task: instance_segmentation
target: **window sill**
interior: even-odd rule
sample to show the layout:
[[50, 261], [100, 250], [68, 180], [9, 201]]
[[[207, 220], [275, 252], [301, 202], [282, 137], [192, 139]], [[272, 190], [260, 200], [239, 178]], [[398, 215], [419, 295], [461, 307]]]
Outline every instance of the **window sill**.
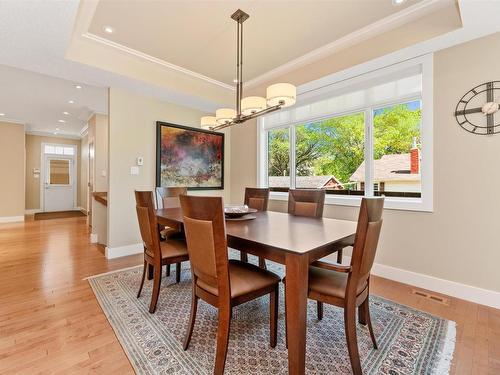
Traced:
[[[384, 209], [410, 211], [429, 212], [433, 212], [433, 207], [425, 203], [424, 199], [418, 198], [407, 198], [385, 197]], [[326, 195], [325, 202], [326, 205], [335, 205], [359, 207], [361, 202], [361, 196], [342, 196]], [[270, 200], [288, 201], [288, 193], [282, 192], [270, 192]]]

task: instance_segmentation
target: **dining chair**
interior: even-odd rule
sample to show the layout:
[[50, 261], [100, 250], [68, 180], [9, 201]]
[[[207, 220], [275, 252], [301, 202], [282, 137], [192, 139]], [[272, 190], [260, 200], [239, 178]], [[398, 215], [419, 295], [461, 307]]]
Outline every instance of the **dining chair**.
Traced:
[[[247, 187], [245, 190], [244, 204], [251, 208], [255, 209], [259, 211], [267, 211], [268, 206], [269, 194], [270, 191], [269, 188], [251, 188]], [[267, 270], [265, 259], [259, 256], [259, 267]], [[245, 252], [240, 252], [240, 259], [244, 262], [248, 262], [248, 254]]]
[[231, 317], [233, 307], [265, 295], [270, 294], [270, 346], [275, 348], [277, 341], [277, 328], [279, 285], [280, 277], [272, 272], [262, 269], [254, 265], [236, 260], [228, 260], [228, 252], [225, 228], [225, 222], [222, 197], [202, 197], [182, 195], [180, 199], [183, 215], [183, 219], [191, 265], [192, 277], [192, 297], [190, 319], [184, 342], [184, 350], [188, 349], [195, 322], [198, 302], [200, 298], [218, 309], [218, 324], [217, 341], [214, 374], [223, 375], [227, 352]]
[[140, 231], [144, 246], [144, 265], [142, 277], [139, 290], [137, 296], [138, 299], [141, 294], [148, 266], [152, 265], [154, 270], [153, 277], [153, 289], [149, 312], [154, 313], [156, 309], [161, 283], [161, 273], [163, 265], [177, 264], [176, 273], [176, 282], [180, 283], [181, 262], [189, 260], [185, 239], [180, 238], [176, 239], [172, 238], [165, 241], [160, 241], [160, 235], [158, 229], [158, 222], [156, 217], [152, 191], [135, 191], [136, 208]]
[[[290, 189], [288, 199], [288, 213], [299, 216], [318, 217], [322, 217], [326, 193], [326, 189]], [[337, 262], [342, 264], [343, 249], [337, 250]]]
[[358, 320], [360, 324], [368, 326], [374, 349], [378, 348], [371, 321], [369, 305], [370, 272], [373, 265], [382, 224], [382, 216], [384, 197], [376, 197], [374, 198], [363, 198], [361, 204], [350, 266], [320, 261], [314, 262], [309, 268], [309, 283], [308, 298], [312, 299], [317, 301], [317, 314], [320, 321], [323, 317], [323, 303], [330, 304], [344, 309], [344, 320], [346, 340], [352, 368], [355, 375], [361, 375], [362, 371], [357, 343], [356, 322], [356, 308], [358, 308]]
[[[156, 206], [158, 209], [165, 208], [175, 208], [180, 207], [179, 196], [183, 194], [187, 194], [187, 187], [156, 187], [155, 190]], [[175, 238], [184, 238], [184, 234], [181, 228], [173, 228], [159, 225], [159, 230], [161, 235], [164, 239]], [[170, 277], [170, 264], [166, 266], [166, 275]], [[180, 264], [176, 266], [176, 267], [180, 267]]]

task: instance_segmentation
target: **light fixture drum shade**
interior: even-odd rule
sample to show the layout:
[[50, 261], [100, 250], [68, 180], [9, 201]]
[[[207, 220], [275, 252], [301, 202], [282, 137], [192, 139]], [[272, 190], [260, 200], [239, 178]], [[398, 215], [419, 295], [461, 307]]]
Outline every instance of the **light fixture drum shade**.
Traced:
[[217, 117], [211, 116], [203, 116], [202, 118], [201, 116], [200, 123], [201, 127], [205, 129], [208, 129], [217, 125], [216, 118]]
[[216, 111], [216, 121], [218, 125], [221, 125], [226, 123], [227, 122], [231, 122], [236, 116], [236, 111], [232, 109], [228, 108], [221, 108]]
[[280, 104], [280, 102], [283, 102], [283, 107], [287, 107], [295, 104], [296, 100], [296, 88], [294, 85], [287, 83], [278, 83], [272, 85], [267, 88], [266, 97], [267, 95], [267, 104], [270, 106], [275, 106]]
[[255, 96], [251, 96], [249, 97], [243, 98], [241, 101], [241, 111], [244, 116], [250, 115], [254, 113], [258, 112], [266, 108], [267, 108], [266, 99], [262, 97]]

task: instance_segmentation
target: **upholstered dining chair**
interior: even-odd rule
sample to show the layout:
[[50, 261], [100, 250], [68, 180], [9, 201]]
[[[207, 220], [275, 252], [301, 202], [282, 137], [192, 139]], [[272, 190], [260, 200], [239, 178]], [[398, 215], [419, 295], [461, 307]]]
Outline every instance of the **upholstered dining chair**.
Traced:
[[382, 224], [382, 216], [384, 197], [363, 198], [361, 204], [350, 266], [319, 261], [312, 264], [309, 268], [309, 283], [308, 298], [312, 299], [317, 301], [317, 312], [319, 321], [323, 318], [323, 303], [331, 304], [344, 309], [344, 321], [346, 338], [352, 369], [355, 375], [361, 375], [362, 371], [357, 343], [356, 324], [356, 308], [358, 308], [358, 319], [360, 324], [367, 325], [374, 348], [378, 348], [371, 321], [369, 305], [370, 273], [373, 265]]
[[[326, 189], [290, 189], [288, 199], [288, 213], [299, 216], [318, 217], [322, 217], [326, 192]], [[342, 249], [337, 251], [337, 262], [342, 264], [343, 251]]]
[[[156, 207], [160, 209], [161, 208], [173, 208], [180, 207], [179, 196], [187, 193], [187, 187], [156, 187], [155, 189]], [[162, 225], [159, 225], [159, 229], [162, 240], [172, 238], [184, 238], [184, 234], [181, 227], [176, 228], [166, 227]], [[170, 263], [166, 267], [166, 275], [170, 277]], [[177, 264], [176, 267], [180, 269], [180, 264]]]
[[228, 260], [228, 252], [225, 229], [225, 222], [222, 197], [202, 197], [182, 195], [180, 199], [183, 215], [183, 219], [191, 264], [192, 278], [192, 298], [191, 311], [188, 328], [184, 342], [184, 350], [188, 349], [195, 322], [198, 302], [200, 298], [218, 309], [218, 322], [217, 343], [214, 374], [218, 375], [223, 374], [225, 365], [228, 343], [232, 308], [246, 302], [268, 294], [270, 298], [270, 346], [275, 348], [277, 341], [277, 326], [279, 285], [280, 279], [278, 275], [251, 264], [235, 260]]
[[[269, 196], [270, 188], [251, 188], [247, 187], [245, 190], [244, 204], [251, 208], [255, 209], [259, 211], [267, 211]], [[267, 270], [265, 259], [259, 256], [259, 267]], [[240, 259], [244, 262], [248, 262], [248, 256], [246, 252], [240, 252]]]
[[177, 264], [176, 283], [180, 282], [181, 262], [189, 260], [186, 243], [184, 239], [168, 239], [165, 241], [160, 241], [160, 235], [158, 229], [158, 223], [156, 217], [152, 191], [135, 191], [137, 217], [138, 217], [141, 236], [144, 244], [144, 265], [142, 277], [137, 297], [138, 299], [141, 294], [148, 265], [154, 266], [153, 281], [153, 290], [149, 310], [150, 314], [155, 312], [159, 295], [161, 283], [161, 273], [163, 265]]

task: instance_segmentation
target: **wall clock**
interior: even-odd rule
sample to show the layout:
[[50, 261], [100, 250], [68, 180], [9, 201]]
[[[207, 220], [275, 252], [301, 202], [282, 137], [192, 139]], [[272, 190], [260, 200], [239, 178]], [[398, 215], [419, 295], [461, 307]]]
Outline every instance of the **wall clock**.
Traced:
[[500, 132], [500, 81], [491, 81], [474, 87], [463, 96], [458, 103], [455, 110], [455, 116], [458, 123], [462, 128], [471, 133], [481, 135], [488, 135], [495, 134]]

